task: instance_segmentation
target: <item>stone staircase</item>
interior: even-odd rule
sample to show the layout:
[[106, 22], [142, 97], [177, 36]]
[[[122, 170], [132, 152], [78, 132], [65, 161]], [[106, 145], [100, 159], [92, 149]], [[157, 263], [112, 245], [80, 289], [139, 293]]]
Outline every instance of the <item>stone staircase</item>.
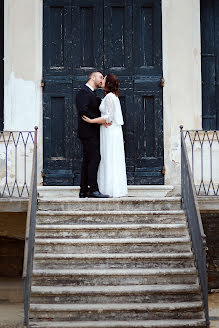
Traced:
[[54, 192], [39, 192], [35, 245], [34, 265], [32, 280], [30, 312], [30, 327], [43, 327], [112, 328], [175, 327], [206, 327], [203, 308], [197, 275], [184, 213], [180, 208], [181, 199], [177, 197], [148, 198], [130, 197], [118, 199], [81, 199], [74, 197], [69, 198], [69, 191], [55, 196]]

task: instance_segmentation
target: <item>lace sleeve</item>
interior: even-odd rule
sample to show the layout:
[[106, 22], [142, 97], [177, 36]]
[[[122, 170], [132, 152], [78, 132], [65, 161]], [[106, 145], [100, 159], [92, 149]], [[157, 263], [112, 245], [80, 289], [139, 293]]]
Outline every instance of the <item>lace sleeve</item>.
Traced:
[[103, 116], [107, 123], [109, 123], [113, 121], [114, 111], [114, 104], [113, 100], [110, 96], [109, 94], [107, 97], [106, 95], [105, 104], [105, 109], [106, 115]]

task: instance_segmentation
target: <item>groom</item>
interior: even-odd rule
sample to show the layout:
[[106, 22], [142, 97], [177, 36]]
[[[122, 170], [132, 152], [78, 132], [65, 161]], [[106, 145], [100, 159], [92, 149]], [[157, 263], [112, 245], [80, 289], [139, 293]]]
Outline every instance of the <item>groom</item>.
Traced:
[[101, 194], [98, 187], [97, 180], [97, 174], [99, 163], [101, 158], [100, 153], [100, 124], [90, 124], [86, 122], [82, 119], [82, 116], [86, 116], [93, 119], [101, 116], [99, 109], [101, 99], [97, 97], [95, 93], [96, 89], [102, 86], [103, 77], [102, 73], [98, 71], [95, 71], [90, 74], [88, 82], [84, 86], [76, 95], [76, 105], [78, 113], [78, 136], [81, 141], [83, 149], [83, 158], [81, 170], [81, 177], [79, 197], [82, 198], [88, 197], [101, 198], [107, 198], [110, 196]]

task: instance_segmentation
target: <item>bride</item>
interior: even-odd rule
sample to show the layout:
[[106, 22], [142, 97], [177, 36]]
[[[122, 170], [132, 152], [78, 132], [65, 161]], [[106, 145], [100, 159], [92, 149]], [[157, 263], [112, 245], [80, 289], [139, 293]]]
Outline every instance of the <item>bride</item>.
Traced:
[[[83, 116], [84, 120], [89, 123], [97, 123], [102, 124], [100, 128], [100, 147], [101, 159], [98, 171], [98, 181], [99, 189], [101, 193], [110, 195], [112, 197], [120, 197], [128, 194], [127, 187], [127, 182], [125, 160], [124, 146], [122, 128], [123, 123], [124, 125], [119, 96], [119, 79], [113, 74], [108, 74], [103, 81], [102, 87], [104, 88], [106, 96], [103, 99], [100, 106], [101, 117], [93, 119]], [[112, 123], [112, 124], [107, 126], [106, 125]]]

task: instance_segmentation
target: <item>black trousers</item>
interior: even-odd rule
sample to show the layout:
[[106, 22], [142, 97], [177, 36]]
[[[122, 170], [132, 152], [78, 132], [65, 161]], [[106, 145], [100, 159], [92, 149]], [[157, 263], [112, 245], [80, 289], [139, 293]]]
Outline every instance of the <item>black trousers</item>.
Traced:
[[80, 184], [81, 192], [87, 192], [90, 186], [90, 192], [99, 191], [98, 185], [97, 182], [97, 174], [100, 161], [101, 158], [100, 153], [100, 140], [98, 136], [95, 137], [91, 137], [86, 139], [80, 139], [82, 143], [83, 149], [83, 159], [81, 169], [81, 180]]

